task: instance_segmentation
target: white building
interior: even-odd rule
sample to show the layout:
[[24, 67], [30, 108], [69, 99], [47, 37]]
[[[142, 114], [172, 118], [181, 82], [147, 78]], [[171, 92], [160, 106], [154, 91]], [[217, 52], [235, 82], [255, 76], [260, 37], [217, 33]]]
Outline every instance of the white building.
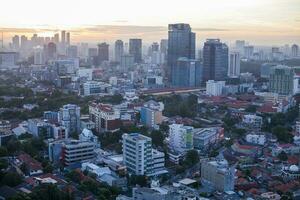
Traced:
[[243, 118], [243, 123], [244, 123], [253, 128], [261, 128], [262, 124], [262, 117], [258, 116], [254, 114], [247, 114], [249, 115], [244, 115]]
[[83, 130], [79, 136], [79, 140], [81, 141], [85, 141], [92, 142], [95, 144], [95, 147], [100, 148], [100, 144], [98, 140], [98, 137], [93, 134], [91, 130], [85, 129], [83, 129]]
[[231, 52], [229, 56], [229, 61], [228, 76], [231, 77], [238, 77], [240, 74], [240, 56], [239, 52]]
[[102, 86], [101, 82], [91, 81], [89, 81], [83, 84], [83, 96], [97, 95], [101, 93], [102, 89], [103, 86]]
[[43, 48], [44, 47], [39, 46], [35, 46], [37, 47], [34, 47], [34, 64], [37, 65], [41, 65], [45, 63]]
[[148, 175], [152, 173], [152, 168], [151, 164], [152, 160], [152, 142], [151, 138], [145, 136], [137, 133], [133, 133], [129, 134], [123, 134], [122, 139], [123, 137], [123, 143], [122, 141], [123, 149], [123, 159], [128, 171], [133, 174], [138, 175]]
[[210, 128], [204, 128], [194, 129], [193, 134], [193, 144], [195, 149], [203, 150], [207, 149], [210, 145], [215, 144], [224, 139], [224, 129], [220, 127], [212, 127]]
[[193, 149], [193, 130], [194, 128], [190, 126], [185, 126], [181, 124], [171, 124], [173, 125], [169, 125], [169, 133], [168, 144], [170, 149], [176, 152], [180, 153], [184, 153], [189, 150], [192, 149]]
[[60, 109], [58, 116], [59, 122], [62, 126], [66, 127], [68, 131], [68, 133], [78, 133], [80, 129], [80, 107], [76, 105], [72, 104], [68, 104], [66, 105], [65, 105], [61, 108]]
[[206, 94], [212, 96], [218, 96], [222, 95], [223, 89], [224, 86], [225, 88], [225, 81], [220, 81], [208, 80], [206, 83]]
[[246, 140], [249, 144], [250, 143], [261, 145], [264, 145], [266, 141], [266, 139], [265, 135], [249, 134], [247, 135], [246, 136]]
[[89, 81], [91, 81], [93, 78], [93, 69], [83, 68], [79, 68], [76, 73], [78, 77], [83, 78], [83, 77], [85, 78]]

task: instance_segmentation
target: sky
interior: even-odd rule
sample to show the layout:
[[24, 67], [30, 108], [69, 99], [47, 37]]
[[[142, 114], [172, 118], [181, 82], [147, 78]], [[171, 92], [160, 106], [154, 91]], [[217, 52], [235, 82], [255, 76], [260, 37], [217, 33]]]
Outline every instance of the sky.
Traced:
[[167, 25], [171, 23], [189, 23], [194, 31], [197, 35], [197, 42], [201, 43], [207, 38], [219, 38], [228, 42], [232, 42], [237, 39], [244, 39], [252, 43], [264, 45], [277, 45], [297, 43], [300, 44], [300, 0], [181, 0], [65, 0], [1, 0], [0, 25], [0, 29], [4, 34], [5, 41], [9, 41], [11, 36], [15, 34], [23, 34], [30, 35], [36, 32], [44, 36], [49, 36], [58, 31], [64, 29], [71, 31], [72, 41], [77, 42], [100, 42], [104, 41], [109, 42], [119, 39], [127, 39], [131, 37], [141, 37], [144, 41], [149, 42], [158, 41], [162, 38], [167, 38]]

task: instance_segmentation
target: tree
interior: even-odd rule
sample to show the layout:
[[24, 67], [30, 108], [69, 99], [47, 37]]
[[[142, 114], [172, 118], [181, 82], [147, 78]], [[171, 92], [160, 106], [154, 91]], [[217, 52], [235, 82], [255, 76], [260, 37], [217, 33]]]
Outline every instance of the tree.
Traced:
[[281, 151], [278, 155], [278, 157], [277, 155], [278, 159], [280, 159], [282, 161], [287, 161], [288, 159], [288, 157], [285, 151]]
[[193, 149], [194, 150], [189, 150], [186, 154], [184, 162], [184, 164], [190, 167], [191, 166], [199, 162], [199, 158], [198, 151]]
[[14, 187], [22, 183], [23, 177], [18, 174], [14, 172], [9, 172], [5, 174], [1, 181], [1, 182], [3, 185], [7, 185], [11, 187]]
[[128, 181], [130, 185], [134, 185], [132, 186], [138, 185], [142, 187], [146, 187], [148, 185], [147, 181], [147, 177], [142, 175], [132, 175], [130, 176]]
[[159, 145], [159, 147], [163, 147], [164, 142], [163, 144], [165, 138], [164, 137], [163, 133], [160, 131], [154, 130], [151, 132], [152, 144], [158, 147]]
[[257, 106], [255, 105], [249, 105], [245, 110], [246, 112], [255, 113], [257, 109]]
[[0, 157], [3, 157], [8, 156], [8, 152], [6, 147], [0, 147]]
[[292, 141], [293, 137], [293, 135], [288, 132], [287, 128], [286, 128], [282, 126], [279, 125], [277, 126], [272, 129], [272, 133], [276, 136], [279, 142], [281, 142], [288, 143]]

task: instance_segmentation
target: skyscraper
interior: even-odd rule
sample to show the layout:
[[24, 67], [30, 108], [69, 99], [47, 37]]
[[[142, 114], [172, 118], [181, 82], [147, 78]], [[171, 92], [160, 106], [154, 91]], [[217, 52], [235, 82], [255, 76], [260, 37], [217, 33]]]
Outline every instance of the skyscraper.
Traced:
[[59, 43], [59, 33], [57, 33], [54, 35], [53, 42], [57, 44]]
[[180, 23], [178, 24], [169, 24], [168, 31], [168, 68], [169, 68], [168, 72], [170, 81], [172, 81], [175, 75], [174, 71], [174, 67], [176, 66], [178, 58], [183, 57], [190, 59], [195, 59], [195, 33], [191, 32], [191, 28], [189, 24]]
[[229, 57], [229, 61], [228, 76], [234, 78], [239, 76], [240, 74], [240, 53], [238, 52], [231, 52]]
[[64, 44], [65, 44], [66, 40], [66, 31], [62, 30], [64, 31], [61, 31], [61, 43]]
[[12, 39], [12, 46], [14, 50], [18, 50], [20, 47], [20, 39], [18, 35], [15, 35]]
[[121, 58], [124, 53], [124, 48], [123, 41], [121, 40], [117, 40], [115, 43], [115, 61], [120, 63], [121, 62]]
[[24, 35], [22, 35], [21, 38], [21, 48], [24, 49], [27, 47], [28, 42], [28, 38]]
[[166, 39], [162, 39], [160, 43], [160, 49], [161, 53], [164, 53], [162, 54], [167, 55], [168, 45], [168, 40]]
[[299, 52], [299, 46], [295, 44], [293, 44], [291, 48], [292, 53], [292, 57], [294, 58], [298, 56]]
[[101, 65], [103, 61], [108, 61], [109, 59], [109, 45], [106, 43], [100, 43], [102, 44], [98, 44], [98, 65]]
[[45, 51], [46, 55], [46, 60], [53, 59], [55, 59], [57, 54], [57, 48], [55, 43], [51, 42], [45, 47], [47, 48], [44, 48], [46, 52]]
[[270, 73], [269, 84], [269, 88], [270, 92], [277, 93], [281, 95], [290, 95], [294, 92], [293, 91], [294, 71], [293, 68], [287, 66], [279, 65], [275, 67], [273, 67], [271, 68]]
[[177, 87], [193, 87], [200, 86], [202, 78], [202, 68], [199, 60], [191, 59], [189, 59], [185, 57], [177, 58], [177, 62], [173, 69], [173, 73], [172, 86]]
[[222, 43], [221, 43], [219, 39], [206, 39], [208, 40], [204, 43], [203, 52], [203, 81], [212, 80], [223, 80], [225, 79], [228, 72], [228, 48], [226, 44]]
[[134, 62], [137, 63], [141, 63], [142, 59], [142, 39], [130, 39], [129, 42], [129, 54], [133, 55], [134, 57]]
[[66, 41], [67, 45], [70, 45], [70, 32], [67, 32], [66, 37]]

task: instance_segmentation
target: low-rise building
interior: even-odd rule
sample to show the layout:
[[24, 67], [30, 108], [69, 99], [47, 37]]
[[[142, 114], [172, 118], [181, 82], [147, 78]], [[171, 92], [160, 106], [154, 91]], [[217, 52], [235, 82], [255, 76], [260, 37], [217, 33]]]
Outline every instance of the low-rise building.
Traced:
[[161, 102], [156, 102], [152, 100], [151, 100], [147, 102], [141, 107], [140, 115], [141, 113], [141, 123], [148, 127], [154, 128], [156, 126], [162, 123], [162, 112], [164, 109], [164, 104]]
[[168, 145], [170, 149], [176, 152], [180, 153], [184, 153], [189, 150], [193, 149], [194, 145], [193, 144], [193, 132], [194, 128], [190, 126], [185, 126], [181, 124], [171, 124], [173, 125], [169, 125], [169, 132]]
[[265, 135], [251, 134], [247, 134], [246, 137], [246, 141], [249, 143], [261, 145], [264, 145], [266, 141], [266, 139]]
[[204, 128], [194, 129], [193, 134], [193, 144], [195, 149], [204, 150], [208, 148], [211, 144], [215, 144], [224, 139], [224, 128], [218, 127], [213, 127], [211, 128]]
[[261, 128], [263, 121], [261, 116], [258, 116], [254, 114], [247, 114], [249, 115], [244, 115], [243, 118], [243, 123], [250, 127], [255, 128]]

